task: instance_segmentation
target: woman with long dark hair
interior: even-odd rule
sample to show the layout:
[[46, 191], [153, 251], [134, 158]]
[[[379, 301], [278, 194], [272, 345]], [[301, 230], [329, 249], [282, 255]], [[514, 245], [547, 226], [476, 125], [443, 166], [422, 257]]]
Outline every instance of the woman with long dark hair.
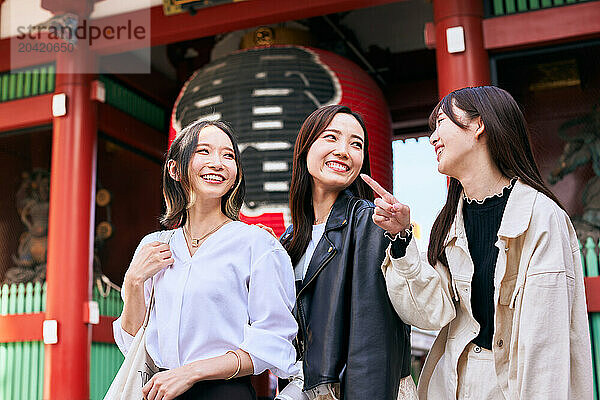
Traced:
[[170, 400], [175, 398], [189, 400], [243, 400], [256, 398], [248, 375], [261, 373], [267, 368], [283, 378], [295, 373], [295, 352], [292, 342], [298, 329], [291, 311], [294, 303], [294, 282], [289, 257], [278, 241], [260, 228], [247, 225], [238, 220], [245, 190], [239, 150], [231, 128], [223, 122], [195, 122], [184, 129], [170, 147], [163, 170], [163, 191], [167, 209], [161, 220], [171, 237], [169, 244], [158, 242], [164, 231], [152, 233], [143, 238], [137, 249], [124, 279], [123, 288], [124, 307], [122, 315], [114, 323], [115, 340], [121, 350], [126, 354], [136, 332], [141, 328], [153, 289], [154, 301], [146, 331], [146, 350], [160, 370], [142, 389], [147, 400]]
[[[316, 110], [303, 123], [295, 144], [290, 195], [291, 223], [281, 239], [292, 260], [298, 289], [295, 312], [299, 323], [298, 347], [303, 373], [302, 393], [297, 390], [295, 398], [396, 400], [400, 386], [407, 400], [414, 385], [410, 374], [410, 327], [401, 321], [387, 297], [384, 277], [380, 269], [389, 241], [384, 235], [384, 231], [371, 223], [374, 208], [372, 190], [357, 176], [361, 173], [369, 174], [368, 141], [366, 129], [361, 117], [345, 106], [331, 105]], [[290, 399], [297, 381], [280, 395], [280, 399]]]
[[445, 96], [431, 113], [430, 122], [433, 132], [430, 139], [437, 155], [439, 172], [450, 177], [447, 200], [433, 226], [426, 260], [421, 258], [411, 232], [409, 208], [399, 202], [368, 177], [363, 178], [383, 197], [376, 200], [375, 223], [395, 237], [383, 266], [390, 298], [400, 316], [407, 322], [426, 329], [441, 329], [426, 360], [419, 382], [419, 398], [424, 399], [592, 399], [591, 355], [581, 261], [577, 238], [569, 217], [558, 200], [543, 181], [533, 156], [527, 127], [521, 111], [509, 93], [497, 87], [485, 86], [459, 89]]

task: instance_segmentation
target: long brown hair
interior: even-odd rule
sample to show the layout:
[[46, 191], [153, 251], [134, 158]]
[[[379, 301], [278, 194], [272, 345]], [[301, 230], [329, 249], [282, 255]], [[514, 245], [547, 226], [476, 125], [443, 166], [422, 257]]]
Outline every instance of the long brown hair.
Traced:
[[[194, 197], [189, 170], [190, 162], [195, 153], [198, 142], [198, 136], [203, 127], [214, 126], [222, 130], [231, 140], [237, 168], [237, 174], [235, 182], [231, 189], [221, 198], [221, 212], [232, 220], [239, 220], [239, 214], [245, 195], [245, 181], [242, 169], [241, 159], [237, 141], [233, 129], [226, 123], [222, 121], [196, 121], [185, 127], [173, 142], [167, 154], [163, 169], [162, 179], [163, 185], [163, 195], [166, 205], [166, 210], [160, 219], [161, 224], [170, 229], [184, 225], [188, 217], [188, 210], [194, 202]], [[180, 180], [175, 180], [170, 176], [168, 164], [172, 159], [175, 163]]]
[[[484, 125], [488, 151], [497, 168], [507, 178], [517, 177], [528, 185], [547, 196], [564, 209], [560, 202], [543, 181], [538, 167], [533, 155], [528, 128], [524, 117], [514, 98], [505, 90], [492, 86], [480, 86], [463, 88], [450, 93], [441, 100], [434, 109], [429, 118], [430, 129], [435, 129], [439, 110], [443, 111], [453, 123], [464, 129], [468, 126], [454, 114], [453, 105], [465, 113], [469, 121], [480, 116]], [[450, 178], [448, 190], [447, 201], [433, 224], [428, 251], [428, 261], [433, 266], [438, 260], [448, 268], [448, 264], [444, 251], [444, 242], [455, 217], [459, 201], [463, 188], [460, 182], [454, 178]]]
[[[370, 175], [370, 166], [368, 152], [368, 139], [366, 127], [360, 115], [352, 111], [349, 107], [341, 105], [330, 105], [321, 107], [308, 116], [301, 127], [295, 143], [289, 203], [290, 207], [293, 227], [293, 234], [291, 239], [287, 239], [283, 243], [294, 265], [298, 262], [306, 250], [311, 238], [312, 226], [315, 218], [312, 202], [312, 179], [307, 167], [307, 154], [310, 148], [320, 135], [329, 125], [337, 113], [344, 113], [352, 115], [360, 124], [364, 132], [363, 159], [363, 164], [360, 172]], [[348, 188], [355, 196], [372, 201], [374, 197], [372, 189], [358, 176]]]

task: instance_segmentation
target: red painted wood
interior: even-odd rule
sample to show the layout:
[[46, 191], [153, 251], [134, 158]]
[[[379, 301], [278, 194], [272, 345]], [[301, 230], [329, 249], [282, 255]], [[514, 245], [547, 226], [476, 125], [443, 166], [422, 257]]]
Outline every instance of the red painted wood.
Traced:
[[35, 341], [42, 341], [42, 325], [46, 315], [42, 311], [40, 313], [34, 313], [10, 315], [0, 315], [0, 343]]
[[14, 59], [11, 56], [11, 40], [16, 40], [13, 36], [13, 38], [0, 39], [0, 71], [5, 71], [17, 69], [35, 65], [43, 64], [53, 62], [55, 59], [55, 53], [47, 52], [34, 52], [22, 53], [21, 56]]
[[97, 105], [98, 115], [98, 130], [105, 134], [137, 149], [157, 159], [162, 159], [167, 148], [167, 135], [160, 132], [131, 116], [107, 104], [100, 103]]
[[73, 73], [84, 63], [92, 63], [95, 57], [83, 49], [79, 49], [73, 53], [60, 55], [57, 61], [57, 70], [68, 71], [72, 73], [57, 74], [55, 92], [67, 94], [67, 115], [53, 119], [53, 130], [47, 264], [47, 288], [46, 319], [58, 321], [58, 343], [45, 345], [44, 399], [63, 399], [80, 400], [89, 399], [89, 367], [92, 327], [84, 322], [84, 309], [91, 297], [91, 279], [97, 140], [96, 113], [95, 103], [90, 98], [91, 83], [95, 76]]
[[[262, 25], [317, 16], [392, 3], [400, 0], [312, 0], [308, 2], [293, 0], [251, 0], [198, 9], [194, 17], [187, 13], [171, 16], [164, 15], [162, 6], [156, 6], [149, 9], [135, 11], [94, 20], [94, 25], [101, 28], [109, 26], [126, 26], [128, 21], [144, 21], [149, 11], [151, 24], [145, 28], [150, 32], [152, 46], [179, 42]], [[98, 39], [94, 44], [92, 49], [100, 54], [115, 54], [140, 48], [141, 42], [134, 40]], [[11, 38], [0, 40], [0, 71], [10, 70], [10, 42]], [[24, 67], [54, 60], [53, 53], [40, 56], [25, 57], [19, 60], [19, 67]], [[52, 4], [58, 0], [47, 0]]]
[[600, 2], [595, 1], [539, 10], [530, 12], [486, 19], [483, 22], [484, 46], [487, 50], [504, 50], [535, 46], [543, 46], [568, 41], [582, 40], [596, 37], [600, 37]]
[[587, 305], [588, 312], [600, 312], [600, 275], [595, 277], [584, 277], [585, 285]]
[[117, 318], [109, 316], [100, 316], [99, 324], [92, 326], [92, 342], [109, 343], [114, 343], [112, 324]]
[[93, 4], [98, 0], [41, 0], [41, 7], [54, 13], [64, 13], [69, 12], [74, 13], [78, 15], [87, 15], [93, 10]]
[[[452, 91], [463, 87], [485, 85], [490, 84], [489, 57], [483, 45], [482, 21], [483, 17], [483, 5], [481, 0], [458, 0], [454, 1], [440, 0], [434, 0], [434, 12], [436, 55], [438, 78], [438, 90], [440, 98]], [[447, 53], [446, 28], [460, 26], [464, 27], [465, 43], [465, 51], [458, 53]]]
[[[107, 135], [131, 146], [151, 156], [159, 159], [163, 157], [167, 142], [166, 135], [150, 127], [133, 117], [107, 104], [98, 103], [98, 129]], [[51, 103], [53, 94], [48, 94], [22, 99], [0, 103], [0, 132], [38, 126], [52, 123]]]
[[49, 124], [52, 122], [52, 98], [53, 94], [46, 94], [27, 98], [0, 103], [0, 131], [7, 131]]
[[[300, 19], [396, 2], [399, 0], [313, 0], [309, 1], [285, 0], [253, 0], [249, 1], [236, 2], [199, 9], [193, 17], [188, 13], [171, 16], [164, 15], [162, 6], [152, 7], [150, 11], [151, 15], [151, 38], [152, 46], [178, 42], [267, 24]], [[107, 22], [113, 25], [126, 23], [127, 19], [139, 20], [139, 11], [97, 20], [100, 24]], [[116, 41], [106, 40], [99, 40], [96, 50], [103, 54], [126, 51], [114, 48], [120, 44]]]
[[[43, 340], [42, 324], [46, 317], [44, 312], [34, 313], [8, 315], [0, 315], [0, 343], [39, 341]], [[100, 316], [100, 323], [92, 326], [92, 342], [114, 343], [112, 324], [116, 317]]]

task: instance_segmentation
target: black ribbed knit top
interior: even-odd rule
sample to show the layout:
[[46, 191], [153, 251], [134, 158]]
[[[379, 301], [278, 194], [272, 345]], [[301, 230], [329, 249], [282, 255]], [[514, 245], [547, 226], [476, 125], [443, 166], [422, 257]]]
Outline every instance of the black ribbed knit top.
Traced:
[[465, 200], [463, 204], [463, 215], [464, 223], [470, 255], [474, 265], [474, 272], [471, 283], [472, 290], [471, 303], [474, 317], [481, 327], [479, 334], [472, 342], [481, 347], [491, 350], [494, 328], [494, 277], [497, 257], [499, 249], [495, 245], [502, 218], [513, 183], [503, 189], [502, 193], [487, 198], [481, 202]]

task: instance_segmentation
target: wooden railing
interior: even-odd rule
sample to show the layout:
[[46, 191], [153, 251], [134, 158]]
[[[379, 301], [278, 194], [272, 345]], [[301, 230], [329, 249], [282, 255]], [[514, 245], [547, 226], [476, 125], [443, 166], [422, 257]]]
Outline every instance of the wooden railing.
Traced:
[[[42, 399], [44, 364], [44, 344], [38, 339], [41, 335], [41, 323], [45, 310], [46, 284], [36, 283], [5, 285], [0, 289], [0, 400], [35, 400]], [[122, 354], [114, 343], [107, 343], [105, 338], [102, 342], [93, 341], [91, 349], [90, 382], [90, 400], [102, 399], [123, 360]], [[123, 305], [119, 292], [113, 290], [101, 296], [96, 285], [93, 292], [93, 299], [98, 302], [102, 321], [110, 317], [109, 322], [121, 313]], [[31, 324], [36, 325], [39, 332], [33, 332], [32, 337], [28, 337]], [[7, 316], [31, 318], [19, 320], [12, 320]], [[27, 340], [35, 337], [38, 340]]]
[[513, 14], [521, 12], [525, 12], [534, 11], [542, 9], [563, 6], [585, 2], [589, 2], [591, 0], [484, 0], [485, 17], [491, 17], [500, 16]]

